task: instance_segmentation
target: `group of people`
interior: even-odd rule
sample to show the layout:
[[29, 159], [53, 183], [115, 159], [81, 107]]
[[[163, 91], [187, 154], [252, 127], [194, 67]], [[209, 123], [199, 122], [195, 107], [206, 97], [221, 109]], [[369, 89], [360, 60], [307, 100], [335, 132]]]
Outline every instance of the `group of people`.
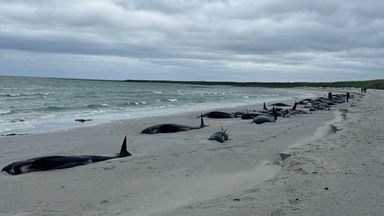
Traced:
[[[361, 87], [361, 93], [367, 93], [367, 88], [365, 87]], [[330, 92], [329, 90], [328, 95], [328, 99], [331, 100], [333, 95], [331, 90]], [[348, 102], [350, 98], [350, 94], [348, 91], [346, 94], [347, 103]]]
[[[331, 100], [332, 100], [333, 95], [332, 91], [329, 91], [328, 94], [328, 99]], [[350, 94], [348, 91], [346, 94], [346, 100], [348, 103], [350, 98]], [[366, 93], [366, 89], [365, 87], [365, 91]]]

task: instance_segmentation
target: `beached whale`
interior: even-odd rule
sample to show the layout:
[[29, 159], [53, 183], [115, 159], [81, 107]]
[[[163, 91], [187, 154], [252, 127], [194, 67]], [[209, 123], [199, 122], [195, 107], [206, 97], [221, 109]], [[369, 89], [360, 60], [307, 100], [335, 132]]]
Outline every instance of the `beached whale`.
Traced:
[[272, 112], [273, 115], [269, 115], [265, 114], [266, 115], [260, 115], [254, 118], [255, 119], [251, 122], [257, 124], [261, 124], [267, 122], [275, 122], [277, 120], [278, 114], [275, 108], [276, 107], [273, 107]]
[[243, 111], [236, 111], [231, 113], [234, 115], [235, 119], [236, 118], [240, 117], [248, 112], [247, 110], [247, 112]]
[[275, 120], [273, 116], [267, 115], [262, 115], [255, 117], [253, 121], [251, 122], [257, 124], [261, 124], [267, 122], [274, 122]]
[[244, 114], [241, 116], [241, 119], [245, 120], [246, 119], [252, 119], [256, 117], [261, 115], [265, 115], [265, 113], [257, 112], [248, 112]]
[[125, 137], [121, 147], [120, 153], [114, 156], [105, 156], [89, 155], [67, 156], [46, 156], [40, 157], [14, 162], [4, 167], [1, 171], [9, 174], [14, 175], [22, 174], [35, 171], [44, 171], [56, 169], [61, 169], [73, 167], [102, 161], [118, 158], [127, 157], [132, 155], [127, 151], [126, 142], [126, 137]]
[[305, 114], [309, 114], [309, 112], [303, 110], [299, 110], [298, 109], [294, 110], [290, 110], [285, 116], [286, 118], [294, 115]]
[[298, 106], [299, 102], [295, 102], [292, 108], [290, 109], [286, 109], [282, 111], [282, 112], [284, 116], [285, 117], [289, 117], [294, 115], [303, 114], [309, 114], [309, 112], [302, 110], [297, 109], [297, 104]]
[[314, 101], [312, 100], [314, 99], [309, 98], [305, 98], [307, 99], [304, 99], [298, 102], [299, 105], [306, 105]]
[[223, 130], [223, 128], [221, 128], [221, 131], [216, 132], [210, 136], [211, 137], [207, 139], [211, 140], [215, 140], [222, 143], [227, 140], [228, 140], [228, 134], [225, 132], [228, 130]]
[[199, 127], [195, 127], [182, 125], [176, 124], [166, 123], [168, 124], [162, 124], [151, 126], [142, 130], [141, 133], [142, 134], [148, 134], [167, 133], [174, 133], [183, 131], [187, 131], [196, 129], [200, 129], [206, 126], [205, 124], [204, 126], [203, 115], [200, 116], [201, 120], [201, 123]]
[[284, 109], [280, 108], [273, 108], [275, 109], [264, 111], [264, 110], [259, 112], [264, 113], [262, 114], [267, 115], [274, 116], [276, 113], [277, 117], [285, 117]]
[[233, 113], [224, 112], [220, 111], [211, 111], [213, 112], [209, 112], [201, 115], [204, 117], [211, 118], [233, 118], [235, 117]]
[[274, 103], [269, 105], [270, 106], [279, 106], [277, 107], [281, 106], [279, 107], [284, 106], [292, 106], [284, 103]]

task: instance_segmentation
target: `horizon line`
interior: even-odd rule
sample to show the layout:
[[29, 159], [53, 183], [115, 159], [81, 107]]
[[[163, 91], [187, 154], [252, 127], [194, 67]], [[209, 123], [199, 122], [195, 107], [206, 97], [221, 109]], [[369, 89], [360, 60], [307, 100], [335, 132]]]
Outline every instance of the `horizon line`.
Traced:
[[109, 79], [87, 78], [65, 77], [58, 77], [40, 76], [36, 76], [14, 75], [1, 75], [0, 73], [0, 76], [7, 77], [17, 77], [36, 78], [59, 79], [75, 80], [94, 81], [98, 81], [121, 82], [157, 82], [180, 83], [204, 83], [208, 84], [213, 83], [221, 83], [226, 84], [224, 83], [252, 84], [252, 83], [256, 84], [261, 83], [259, 84], [280, 83], [282, 84], [287, 83], [319, 83], [319, 84], [323, 83], [327, 83], [350, 82], [356, 82], [377, 81], [384, 80], [384, 78], [382, 79], [357, 80], [348, 80], [326, 81], [216, 81], [194, 80], [182, 80], [152, 79], [154, 80], [148, 79], [120, 79], [122, 80], [114, 79]]

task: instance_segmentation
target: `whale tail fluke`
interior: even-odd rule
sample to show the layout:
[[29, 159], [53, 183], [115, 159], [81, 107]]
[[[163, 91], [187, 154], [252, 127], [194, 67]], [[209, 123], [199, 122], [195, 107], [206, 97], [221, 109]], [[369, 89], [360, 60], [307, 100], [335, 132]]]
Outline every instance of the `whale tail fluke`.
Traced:
[[226, 135], [227, 129], [223, 130], [223, 128], [221, 128], [222, 130], [222, 137], [225, 137], [227, 134]]
[[127, 150], [127, 144], [126, 137], [125, 135], [124, 141], [123, 141], [119, 155], [119, 157], [126, 157], [131, 156], [131, 152], [130, 154]]

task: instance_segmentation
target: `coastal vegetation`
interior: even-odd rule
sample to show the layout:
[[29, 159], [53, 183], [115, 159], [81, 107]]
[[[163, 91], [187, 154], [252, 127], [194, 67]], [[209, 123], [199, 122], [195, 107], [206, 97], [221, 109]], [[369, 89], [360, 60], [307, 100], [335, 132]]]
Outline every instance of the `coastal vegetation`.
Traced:
[[278, 88], [282, 88], [305, 87], [315, 87], [326, 88], [333, 87], [338, 88], [342, 87], [359, 88], [364, 87], [370, 89], [384, 89], [384, 79], [380, 79], [376, 80], [356, 81], [348, 81], [326, 82], [220, 82], [198, 81], [180, 81], [158, 80], [125, 80], [131, 82], [146, 82], [167, 83], [186, 84], [209, 85], [227, 85], [239, 87], [255, 87]]

